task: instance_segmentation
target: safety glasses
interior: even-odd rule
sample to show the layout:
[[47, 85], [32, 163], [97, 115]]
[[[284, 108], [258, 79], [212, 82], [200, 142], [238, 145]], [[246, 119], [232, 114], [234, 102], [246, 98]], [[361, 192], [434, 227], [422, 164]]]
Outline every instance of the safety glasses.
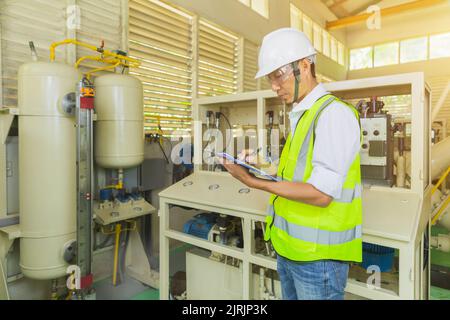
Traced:
[[280, 85], [290, 78], [289, 77], [293, 74], [293, 68], [291, 64], [287, 64], [274, 71], [268, 75], [266, 77], [270, 85], [274, 83]]

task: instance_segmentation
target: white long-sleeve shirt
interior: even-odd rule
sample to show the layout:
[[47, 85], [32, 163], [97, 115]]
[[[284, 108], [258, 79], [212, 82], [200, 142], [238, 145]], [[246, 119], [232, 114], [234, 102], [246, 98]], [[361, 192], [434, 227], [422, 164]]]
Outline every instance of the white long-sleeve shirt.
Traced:
[[[306, 182], [312, 185], [320, 191], [336, 199], [341, 198], [342, 188], [348, 171], [356, 155], [360, 150], [360, 129], [359, 124], [355, 116], [349, 107], [337, 101], [333, 101], [330, 105], [323, 110], [317, 122], [315, 133], [315, 138], [312, 163], [313, 169], [310, 177]], [[330, 93], [327, 92], [322, 84], [318, 84], [300, 103], [293, 105], [293, 109], [289, 114], [291, 130], [295, 130], [297, 122], [305, 111], [312, 107], [315, 102], [321, 97]]]

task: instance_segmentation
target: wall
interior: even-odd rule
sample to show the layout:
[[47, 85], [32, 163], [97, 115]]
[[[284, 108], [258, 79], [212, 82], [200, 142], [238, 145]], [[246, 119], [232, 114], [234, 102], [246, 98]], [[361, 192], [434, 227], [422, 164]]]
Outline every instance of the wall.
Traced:
[[440, 76], [450, 76], [450, 58], [439, 58], [430, 60], [407, 63], [373, 68], [368, 69], [352, 70], [348, 72], [348, 79], [355, 79], [369, 77], [373, 77], [385, 75], [401, 73], [418, 72], [424, 72], [426, 79], [433, 77]]
[[[237, 0], [169, 0], [168, 3], [173, 4], [194, 13], [231, 31], [240, 35], [256, 44], [260, 44], [264, 35], [279, 28], [290, 26], [290, 0], [269, 0], [269, 20], [263, 17]], [[335, 20], [336, 16], [319, 0], [292, 0], [292, 3], [305, 13], [315, 22], [324, 27], [327, 20]], [[346, 67], [340, 65], [328, 58], [318, 54], [317, 72], [335, 80], [342, 80], [346, 78]], [[345, 30], [337, 30], [329, 33], [345, 45], [346, 39]], [[239, 11], [239, 17], [235, 14]]]
[[255, 43], [260, 43], [264, 35], [278, 28], [290, 26], [290, 21], [289, 0], [269, 0], [269, 15], [270, 19], [267, 19], [257, 13], [237, 0], [192, 0], [188, 1], [182, 0], [169, 0], [168, 3], [174, 4], [191, 12], [195, 13], [204, 18], [236, 33]]

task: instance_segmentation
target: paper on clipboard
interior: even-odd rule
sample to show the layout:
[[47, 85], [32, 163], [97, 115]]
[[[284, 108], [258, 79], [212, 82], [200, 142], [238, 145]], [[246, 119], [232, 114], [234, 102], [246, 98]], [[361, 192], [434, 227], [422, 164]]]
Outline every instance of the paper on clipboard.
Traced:
[[248, 169], [252, 173], [262, 176], [269, 179], [273, 181], [279, 181], [278, 177], [274, 177], [263, 171], [257, 168], [252, 166], [249, 164], [245, 162], [235, 158], [229, 154], [227, 153], [217, 153], [216, 155], [218, 156], [226, 159], [242, 166]]

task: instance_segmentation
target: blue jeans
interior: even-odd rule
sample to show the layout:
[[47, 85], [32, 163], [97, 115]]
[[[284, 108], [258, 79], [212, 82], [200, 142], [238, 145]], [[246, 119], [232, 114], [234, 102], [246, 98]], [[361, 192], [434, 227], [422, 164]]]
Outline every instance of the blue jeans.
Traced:
[[291, 261], [282, 257], [278, 256], [277, 261], [277, 267], [281, 283], [283, 300], [344, 300], [344, 291], [348, 277], [349, 265], [347, 262], [332, 260], [323, 260], [308, 262], [297, 262]]

